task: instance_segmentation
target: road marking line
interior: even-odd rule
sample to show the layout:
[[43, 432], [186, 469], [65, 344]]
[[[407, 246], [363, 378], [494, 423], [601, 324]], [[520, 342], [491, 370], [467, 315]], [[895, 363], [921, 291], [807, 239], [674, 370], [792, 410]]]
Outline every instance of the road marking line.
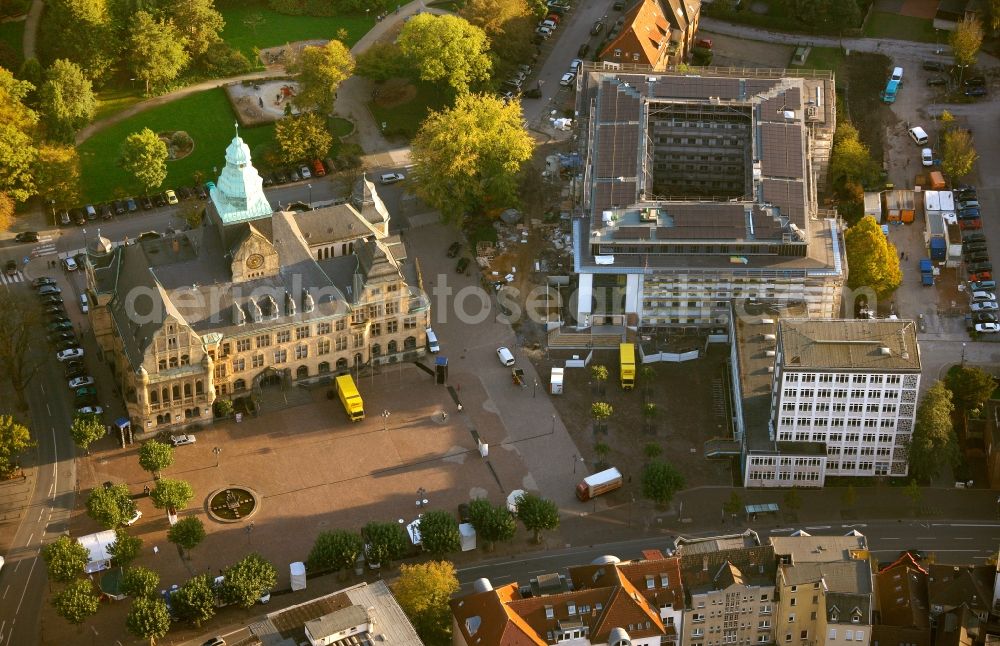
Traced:
[[22, 561], [23, 560], [19, 560], [15, 566], [14, 572], [16, 573], [18, 570]]
[[885, 537], [880, 540], [901, 540], [900, 538], [896, 537]]
[[934, 524], [935, 527], [939, 526], [950, 527], [983, 527], [1000, 528], [1000, 524], [969, 524], [955, 523], [953, 524]]
[[973, 540], [973, 538], [971, 537], [955, 537], [954, 540]]
[[[2, 599], [5, 599], [10, 588], [9, 584], [5, 589], [3, 594]], [[2, 631], [2, 626], [0, 626], [0, 631]]]
[[50, 408], [48, 403], [46, 403], [46, 408], [47, 412], [50, 417], [52, 416]]
[[37, 554], [32, 561], [32, 565], [27, 576], [27, 581], [16, 610], [15, 611], [15, 616], [19, 613], [22, 604], [30, 583], [31, 575], [36, 564], [38, 559]]
[[32, 533], [26, 543], [26, 546], [30, 545], [32, 539], [34, 534]]
[[828, 526], [810, 526], [805, 528], [805, 529], [810, 530], [814, 530], [829, 529], [832, 527]]
[[56, 440], [55, 428], [53, 426], [52, 431], [53, 444], [52, 442], [53, 452], [53, 492], [52, 497], [54, 498], [58, 485], [58, 473], [57, 466], [59, 461], [58, 456], [58, 450]]

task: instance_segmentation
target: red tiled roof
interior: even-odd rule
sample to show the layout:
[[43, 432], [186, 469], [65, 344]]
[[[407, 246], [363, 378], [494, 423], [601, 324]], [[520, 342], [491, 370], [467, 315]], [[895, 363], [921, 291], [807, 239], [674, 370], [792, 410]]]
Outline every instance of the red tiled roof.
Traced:
[[450, 605], [458, 627], [466, 644], [481, 644], [491, 646], [546, 646], [546, 642], [538, 637], [522, 618], [508, 610], [508, 605], [520, 598], [516, 582], [497, 589], [474, 593], [458, 599], [451, 599]]
[[[601, 53], [599, 58], [606, 58], [609, 53], [617, 49], [622, 51], [619, 60], [631, 63], [636, 62], [653, 66], [657, 64], [661, 57], [660, 51], [666, 42], [671, 29], [656, 0], [643, 0], [625, 14], [623, 28], [617, 37], [610, 41]], [[639, 61], [634, 61], [633, 54], [639, 54]]]

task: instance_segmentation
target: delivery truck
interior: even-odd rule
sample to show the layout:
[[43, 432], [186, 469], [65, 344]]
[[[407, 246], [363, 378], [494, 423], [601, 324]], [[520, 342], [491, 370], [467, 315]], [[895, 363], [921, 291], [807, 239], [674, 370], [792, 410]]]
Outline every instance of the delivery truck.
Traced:
[[363, 401], [351, 375], [340, 375], [336, 379], [336, 388], [340, 399], [348, 417], [353, 422], [360, 421], [365, 418], [365, 414], [363, 406]]
[[623, 477], [617, 468], [613, 467], [586, 477], [577, 485], [576, 492], [577, 498], [581, 501], [585, 502], [595, 497], [617, 489], [621, 487], [623, 483]]
[[634, 388], [635, 380], [635, 348], [634, 344], [628, 343], [622, 343], [620, 346], [620, 375], [621, 385], [624, 390], [630, 390]]

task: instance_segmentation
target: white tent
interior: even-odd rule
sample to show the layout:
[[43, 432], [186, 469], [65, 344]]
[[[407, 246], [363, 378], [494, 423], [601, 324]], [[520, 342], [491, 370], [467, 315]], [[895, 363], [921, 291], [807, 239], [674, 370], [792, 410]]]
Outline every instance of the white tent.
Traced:
[[421, 538], [419, 529], [420, 517], [410, 523], [406, 527], [407, 533], [413, 545], [420, 545], [422, 541]]
[[307, 588], [306, 577], [306, 569], [303, 562], [294, 562], [290, 564], [290, 571], [291, 587], [292, 591], [301, 590]]
[[91, 574], [111, 567], [111, 561], [112, 557], [108, 552], [108, 547], [116, 541], [115, 530], [106, 530], [99, 532], [79, 537], [75, 540], [88, 550], [89, 554], [89, 561], [85, 567], [85, 573]]
[[509, 494], [506, 501], [508, 509], [512, 514], [516, 514], [520, 498], [525, 495], [525, 491], [521, 489], [516, 489]]
[[476, 549], [477, 541], [477, 536], [474, 527], [469, 523], [461, 523], [459, 527], [461, 546], [461, 551], [470, 551]]

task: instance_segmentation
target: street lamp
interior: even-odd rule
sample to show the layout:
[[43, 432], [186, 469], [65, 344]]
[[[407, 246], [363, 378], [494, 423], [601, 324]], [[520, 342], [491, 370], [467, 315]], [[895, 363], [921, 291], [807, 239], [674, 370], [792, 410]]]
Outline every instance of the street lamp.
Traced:
[[554, 434], [555, 424], [556, 420], [556, 416], [554, 413], [552, 416], [552, 429], [551, 434]]
[[383, 410], [381, 414], [381, 415], [383, 419], [383, 431], [387, 431], [387, 421], [391, 413], [387, 410]]
[[535, 379], [533, 385], [533, 398], [535, 398], [538, 385], [538, 383], [537, 379]]
[[219, 465], [220, 459], [219, 457], [222, 451], [223, 450], [219, 447], [215, 447], [211, 450], [216, 457], [216, 462], [217, 460], [216, 467], [220, 466]]
[[309, 194], [309, 203], [308, 201], [310, 208], [312, 205], [312, 187], [310, 182], [307, 186]]
[[576, 454], [573, 454], [573, 473], [576, 474], [577, 464], [585, 462], [584, 458]]
[[252, 521], [246, 526], [245, 530], [247, 535], [248, 540], [248, 544], [251, 544], [251, 535], [254, 528], [254, 522]]
[[963, 368], [965, 367], [966, 355], [966, 347], [967, 345], [964, 341], [962, 344], [961, 366]]

